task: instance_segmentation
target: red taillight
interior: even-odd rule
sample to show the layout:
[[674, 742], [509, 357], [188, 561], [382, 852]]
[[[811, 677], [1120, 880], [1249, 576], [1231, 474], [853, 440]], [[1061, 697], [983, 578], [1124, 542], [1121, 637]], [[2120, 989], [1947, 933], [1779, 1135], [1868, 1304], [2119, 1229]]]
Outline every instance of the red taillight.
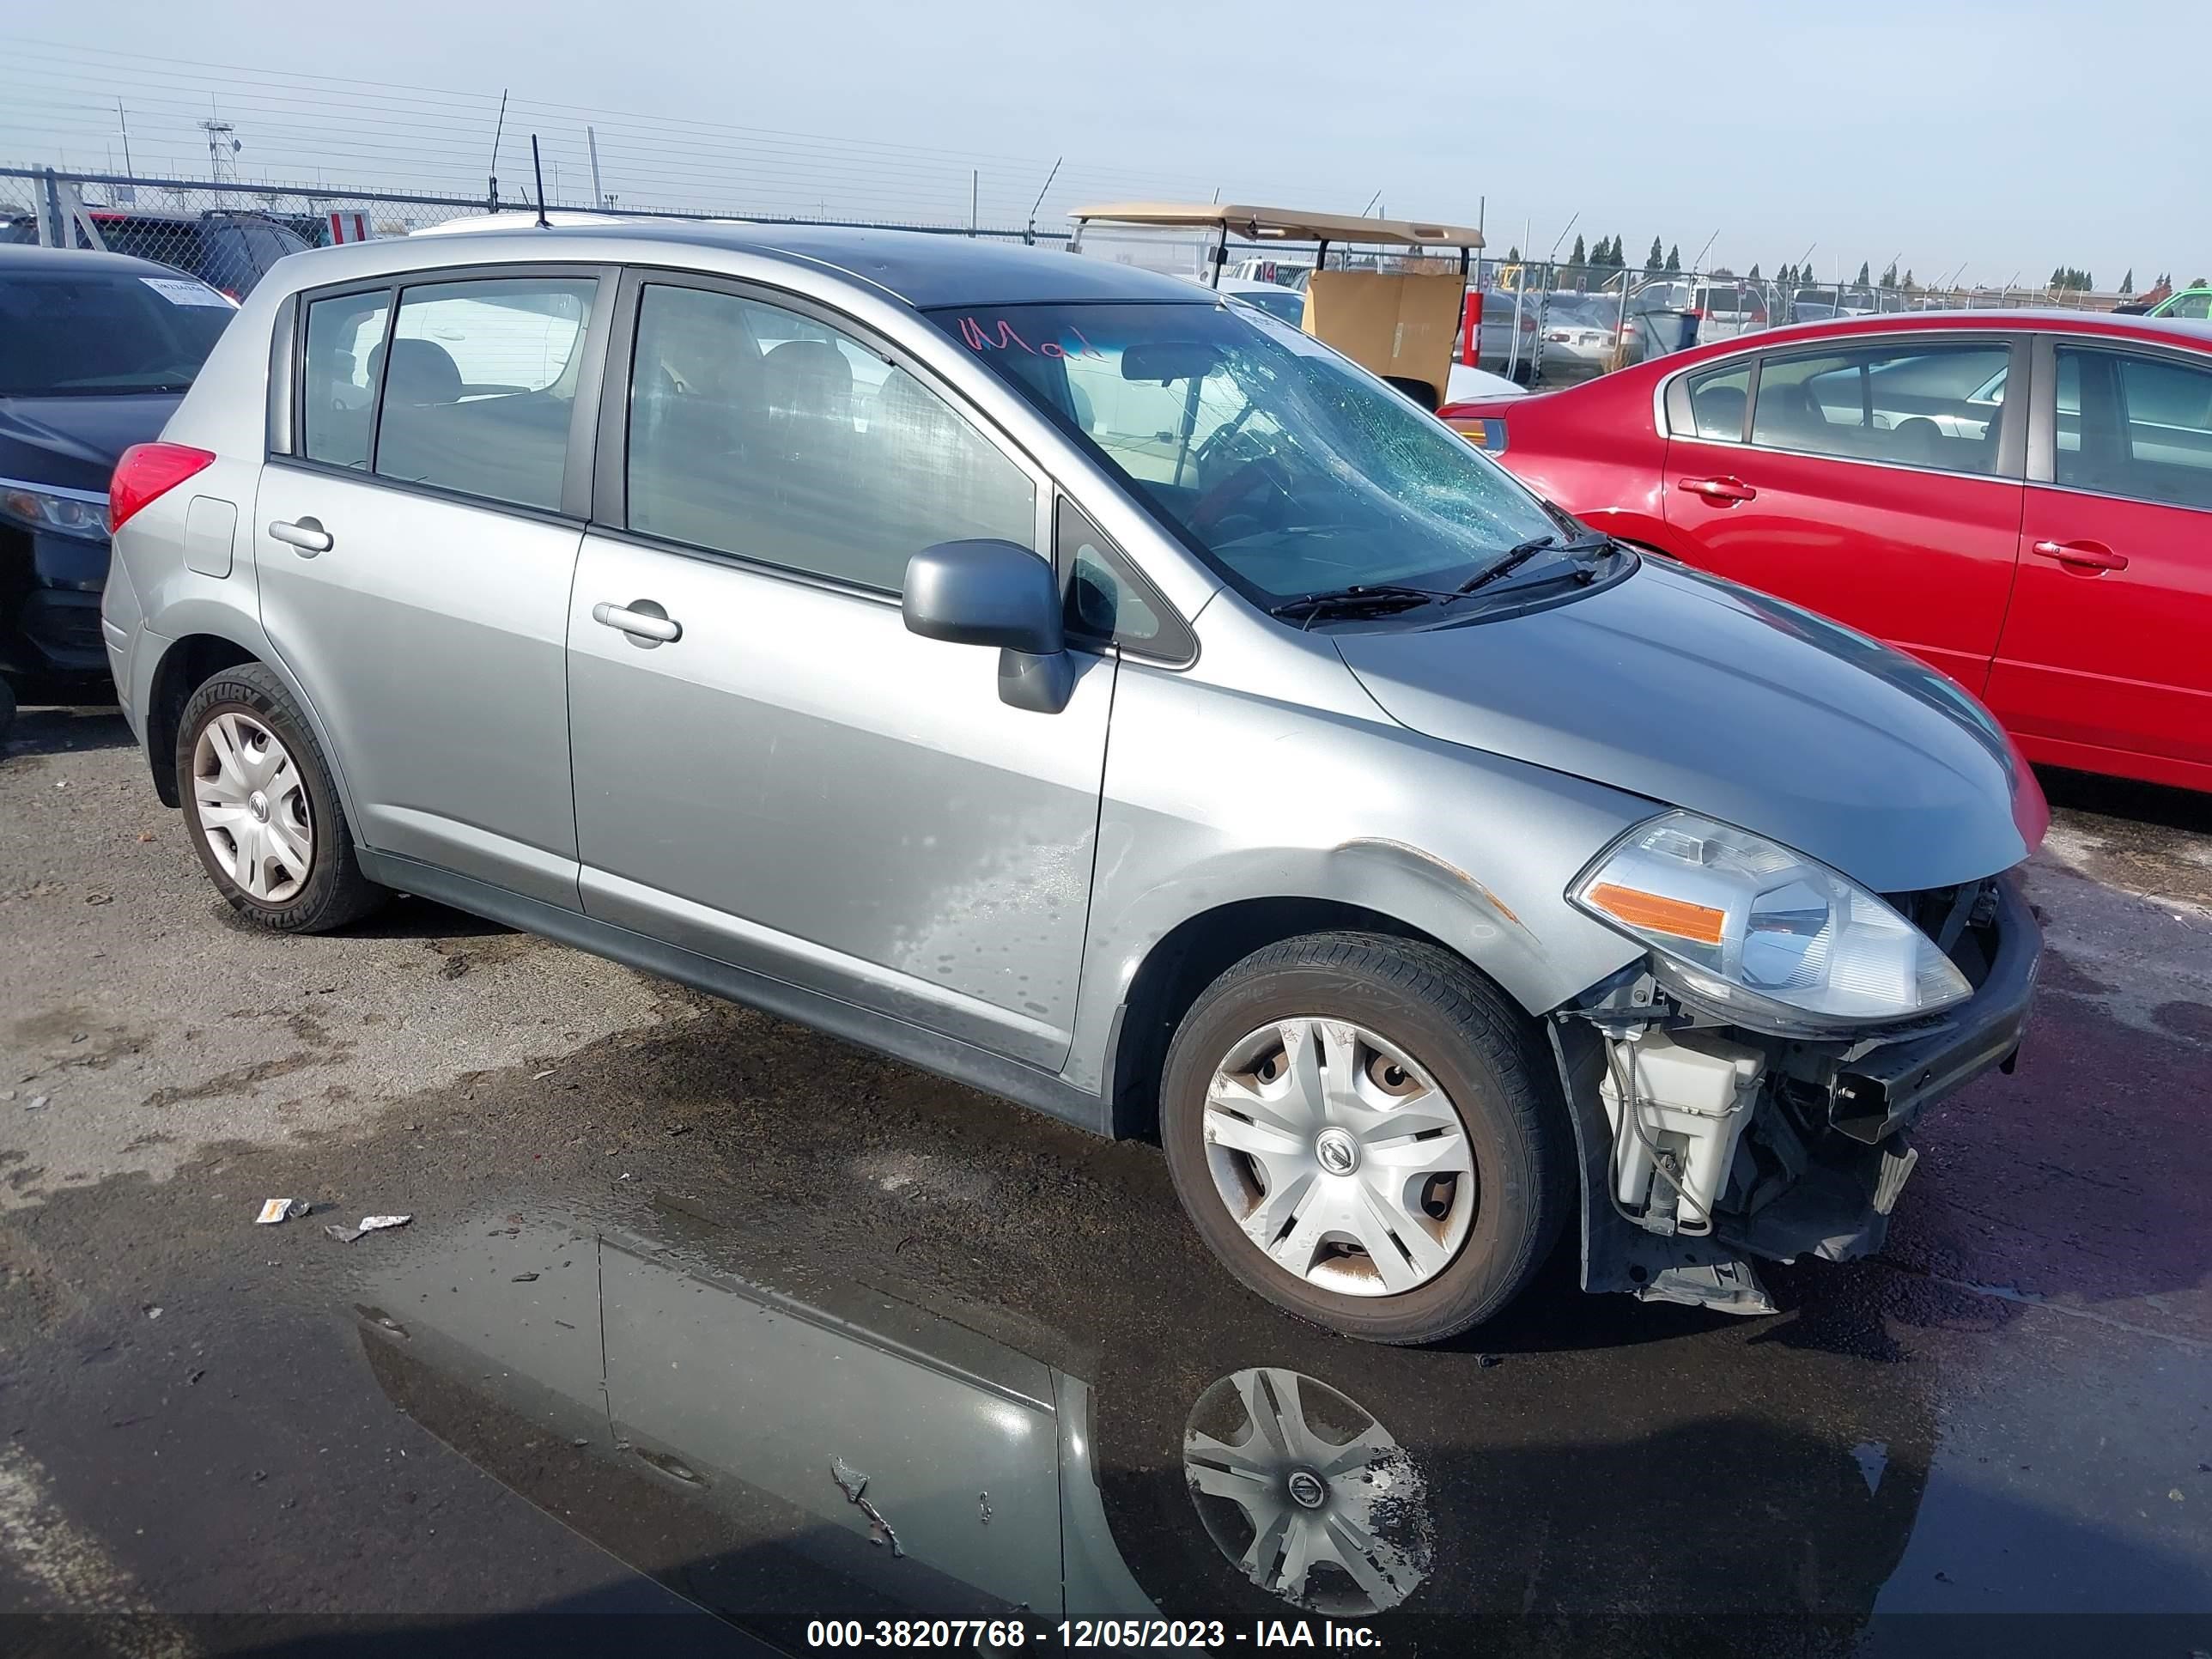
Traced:
[[107, 523], [111, 535], [148, 504], [210, 465], [216, 458], [213, 453], [185, 446], [161, 442], [137, 444], [125, 450], [118, 459], [110, 482]]

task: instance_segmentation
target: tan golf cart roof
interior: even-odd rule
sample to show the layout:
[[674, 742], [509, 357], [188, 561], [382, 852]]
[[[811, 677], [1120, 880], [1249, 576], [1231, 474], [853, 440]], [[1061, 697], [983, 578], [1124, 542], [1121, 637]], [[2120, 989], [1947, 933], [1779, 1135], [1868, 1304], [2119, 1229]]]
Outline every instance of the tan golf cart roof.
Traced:
[[1230, 204], [1188, 204], [1133, 202], [1079, 208], [1068, 216], [1079, 223], [1110, 223], [1154, 228], [1221, 228], [1251, 240], [1386, 244], [1410, 246], [1436, 246], [1476, 249], [1485, 246], [1480, 231], [1472, 228], [1425, 222], [1394, 220]]

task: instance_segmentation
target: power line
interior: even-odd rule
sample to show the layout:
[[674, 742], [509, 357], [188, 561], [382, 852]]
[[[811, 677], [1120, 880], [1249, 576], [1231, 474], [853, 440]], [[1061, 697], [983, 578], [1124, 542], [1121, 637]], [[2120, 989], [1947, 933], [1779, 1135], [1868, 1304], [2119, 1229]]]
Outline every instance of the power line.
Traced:
[[[308, 100], [283, 97], [283, 91], [304, 82], [343, 90], [343, 94], [387, 112], [469, 112], [489, 125], [497, 105], [491, 94], [388, 83], [124, 52], [13, 37], [0, 37], [15, 54], [78, 64], [110, 78], [122, 72], [175, 86], [181, 81], [214, 82], [242, 88], [266, 88], [272, 82], [279, 90], [258, 94], [274, 100], [326, 109], [329, 92]], [[603, 136], [627, 123], [636, 131], [692, 139], [719, 133], [859, 154], [935, 157], [973, 167], [979, 160], [1045, 171], [1048, 158], [988, 155], [970, 151], [672, 117], [585, 105], [556, 105], [518, 97], [509, 103], [520, 125], [532, 113], [580, 125], [579, 116], [614, 118], [599, 124]], [[1172, 175], [1117, 167], [1067, 168], [1121, 180], [1166, 179]], [[121, 70], [105, 62], [83, 63], [87, 58], [155, 65], [151, 69]], [[392, 96], [394, 92], [423, 94], [434, 101], [428, 106]], [[210, 71], [197, 77], [179, 76], [181, 68]], [[1192, 179], [1176, 176], [1177, 188], [1195, 189]]]

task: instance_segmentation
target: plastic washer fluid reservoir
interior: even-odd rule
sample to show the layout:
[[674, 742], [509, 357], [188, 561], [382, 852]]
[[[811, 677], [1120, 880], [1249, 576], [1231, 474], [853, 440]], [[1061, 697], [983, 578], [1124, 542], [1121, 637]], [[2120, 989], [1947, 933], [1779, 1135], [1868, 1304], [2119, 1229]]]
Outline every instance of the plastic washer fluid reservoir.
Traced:
[[[1653, 1029], [1634, 1041], [1615, 1042], [1615, 1065], [1607, 1068], [1600, 1091], [1615, 1133], [1615, 1193], [1621, 1205], [1632, 1210], [1674, 1208], [1673, 1189], [1663, 1182], [1654, 1194], [1654, 1160], [1645, 1137], [1679, 1160], [1679, 1177], [1696, 1214], [1681, 1214], [1692, 1231], [1703, 1231], [1726, 1180], [1742, 1129], [1749, 1120], [1763, 1074], [1765, 1058], [1760, 1051], [1700, 1030], [1674, 1034]], [[1624, 1125], [1616, 1078], [1632, 1066], [1643, 1137]]]

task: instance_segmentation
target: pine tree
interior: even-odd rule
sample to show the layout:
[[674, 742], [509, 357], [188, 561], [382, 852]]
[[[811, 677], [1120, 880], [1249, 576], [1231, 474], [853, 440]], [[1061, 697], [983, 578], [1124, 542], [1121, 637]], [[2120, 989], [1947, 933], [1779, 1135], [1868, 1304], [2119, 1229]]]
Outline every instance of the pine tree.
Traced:
[[1856, 280], [1856, 285], [1863, 288], [1869, 284], [1870, 280], [1869, 262], [1863, 261]]
[[1759, 264], [1755, 262], [1750, 269], [1747, 280], [1756, 283], [1762, 280]]
[[1670, 245], [1664, 261], [1664, 270], [1668, 274], [1679, 274], [1681, 269], [1678, 245]]
[[1521, 255], [1517, 246], [1510, 246], [1505, 257], [1505, 264], [1518, 264], [1521, 261]]
[[1656, 270], [1662, 268], [1665, 262], [1665, 256], [1660, 238], [1656, 234], [1645, 262], [1645, 268], [1650, 270]]
[[1905, 270], [1903, 279], [1903, 286], [1905, 291], [1910, 293], [1917, 288], [1912, 270], [1909, 268]]
[[1899, 270], [1896, 263], [1893, 260], [1887, 268], [1881, 278], [1880, 285], [1886, 289], [1896, 289], [1899, 282]]
[[1581, 286], [1583, 272], [1588, 262], [1588, 253], [1584, 240], [1581, 235], [1577, 234], [1572, 247], [1567, 274], [1571, 285], [1577, 288]]

